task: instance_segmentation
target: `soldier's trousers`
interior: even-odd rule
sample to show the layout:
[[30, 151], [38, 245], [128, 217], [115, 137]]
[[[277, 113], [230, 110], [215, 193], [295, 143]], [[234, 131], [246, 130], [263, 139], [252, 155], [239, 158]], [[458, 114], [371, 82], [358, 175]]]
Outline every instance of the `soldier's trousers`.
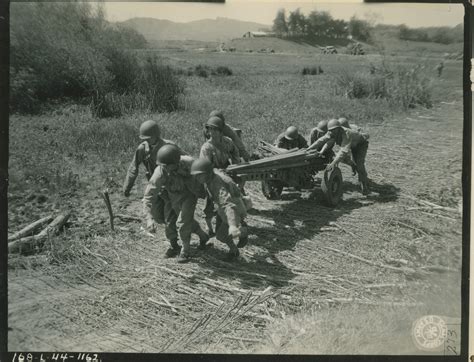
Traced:
[[[188, 254], [190, 250], [190, 246], [191, 234], [193, 233], [197, 234], [200, 238], [206, 234], [202, 229], [199, 224], [194, 218], [194, 214], [197, 202], [197, 197], [191, 194], [184, 196], [177, 200], [172, 200], [170, 204], [171, 204], [175, 214], [179, 215], [179, 221], [176, 215], [176, 219], [170, 217], [170, 222], [167, 226], [167, 237], [169, 241], [176, 240], [178, 233], [183, 245], [182, 251], [184, 254]], [[177, 231], [177, 221], [179, 225], [179, 231]]]
[[229, 246], [230, 252], [234, 252], [238, 251], [238, 249], [229, 233], [229, 226], [226, 221], [225, 221], [221, 218], [219, 214], [217, 214], [216, 217], [216, 239], [224, 243]]
[[357, 168], [359, 182], [366, 187], [368, 182], [367, 172], [365, 166], [365, 161], [367, 153], [368, 147], [368, 141], [366, 141], [361, 143], [352, 149], [352, 156]]
[[171, 245], [175, 247], [177, 246], [177, 241], [178, 237], [177, 226], [178, 216], [173, 207], [170, 199], [168, 193], [162, 194], [164, 215], [165, 233], [167, 240], [170, 241]]
[[153, 218], [157, 223], [161, 224], [165, 223], [165, 207], [167, 196], [167, 191], [163, 191], [159, 194], [161, 195], [156, 196], [156, 200], [153, 202], [151, 211], [153, 216]]
[[205, 217], [205, 218], [209, 220], [213, 218], [216, 214], [214, 206], [214, 203], [210, 195], [207, 195], [206, 197], [206, 201], [204, 210], [203, 210]]

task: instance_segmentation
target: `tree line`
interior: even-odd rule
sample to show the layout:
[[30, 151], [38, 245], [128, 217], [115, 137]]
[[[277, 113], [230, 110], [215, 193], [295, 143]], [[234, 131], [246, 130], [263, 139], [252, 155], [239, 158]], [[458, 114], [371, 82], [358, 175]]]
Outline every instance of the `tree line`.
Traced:
[[459, 42], [463, 42], [464, 37], [463, 32], [463, 26], [464, 25], [460, 24], [453, 28], [447, 27], [441, 27], [419, 28], [410, 28], [405, 25], [400, 25], [399, 30], [399, 39], [404, 40], [432, 42], [444, 44], [449, 44]]
[[[301, 12], [299, 8], [286, 14], [286, 9], [280, 9], [274, 18], [272, 30], [279, 38], [302, 38], [300, 37], [317, 38], [342, 39], [351, 36], [357, 40], [369, 43], [374, 43], [374, 23], [352, 16], [348, 22], [340, 19], [335, 19], [326, 11], [319, 11], [315, 10], [306, 15]], [[395, 28], [399, 39], [404, 40], [432, 42], [445, 44], [449, 44], [463, 41], [463, 25], [460, 24], [454, 27], [440, 27], [410, 28], [404, 25], [384, 25], [384, 27]]]
[[307, 37], [321, 37], [337, 39], [346, 38], [350, 35], [357, 40], [368, 42], [372, 42], [372, 33], [371, 35], [372, 26], [368, 21], [360, 19], [354, 16], [347, 22], [340, 19], [335, 19], [327, 12], [314, 10], [306, 16], [299, 9], [289, 12], [288, 17], [285, 9], [279, 9], [273, 22], [273, 30], [278, 37], [284, 38]]

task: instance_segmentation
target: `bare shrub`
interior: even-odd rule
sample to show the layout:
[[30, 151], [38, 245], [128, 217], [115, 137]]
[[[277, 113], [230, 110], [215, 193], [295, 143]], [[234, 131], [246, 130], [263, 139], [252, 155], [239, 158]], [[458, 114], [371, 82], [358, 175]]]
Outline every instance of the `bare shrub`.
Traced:
[[421, 66], [402, 66], [390, 67], [384, 62], [380, 68], [371, 65], [370, 72], [352, 72], [346, 69], [340, 72], [336, 77], [334, 85], [334, 89], [336, 94], [345, 96], [349, 98], [380, 98], [387, 99], [392, 105], [406, 109], [415, 107], [419, 105], [427, 107], [431, 107], [432, 103], [431, 99], [432, 93], [429, 77], [425, 75]]
[[318, 75], [323, 73], [323, 70], [321, 66], [315, 66], [311, 67], [304, 67], [302, 71], [302, 75]]

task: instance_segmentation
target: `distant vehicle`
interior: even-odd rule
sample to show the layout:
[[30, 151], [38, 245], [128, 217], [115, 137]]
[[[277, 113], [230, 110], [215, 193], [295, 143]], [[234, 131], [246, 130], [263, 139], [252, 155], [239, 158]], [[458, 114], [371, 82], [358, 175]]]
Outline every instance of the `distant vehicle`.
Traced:
[[336, 54], [338, 53], [336, 48], [333, 46], [328, 46], [324, 47], [320, 47], [321, 50], [323, 54]]
[[362, 44], [358, 43], [360, 42], [356, 42], [348, 45], [348, 47], [347, 47], [351, 55], [365, 55], [365, 51], [363, 48]]

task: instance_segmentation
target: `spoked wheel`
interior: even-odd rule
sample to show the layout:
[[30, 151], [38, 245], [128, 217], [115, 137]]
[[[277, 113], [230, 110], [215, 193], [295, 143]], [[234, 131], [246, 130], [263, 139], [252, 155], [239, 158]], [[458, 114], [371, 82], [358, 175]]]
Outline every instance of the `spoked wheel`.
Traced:
[[329, 206], [337, 206], [340, 201], [342, 197], [342, 185], [343, 181], [341, 172], [339, 168], [335, 167], [330, 173], [325, 169], [321, 184], [321, 188]]
[[276, 200], [280, 198], [283, 189], [283, 185], [278, 181], [273, 181], [269, 180], [271, 181], [262, 181], [262, 192], [267, 199], [272, 200]]

